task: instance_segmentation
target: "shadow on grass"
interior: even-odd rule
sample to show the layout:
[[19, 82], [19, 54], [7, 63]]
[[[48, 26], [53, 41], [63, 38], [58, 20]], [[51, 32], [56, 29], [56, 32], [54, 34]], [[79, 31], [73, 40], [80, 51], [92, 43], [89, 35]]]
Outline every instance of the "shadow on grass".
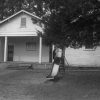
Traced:
[[46, 83], [53, 82], [54, 83], [58, 82], [63, 78], [61, 77], [56, 77], [53, 79], [48, 79], [44, 82]]

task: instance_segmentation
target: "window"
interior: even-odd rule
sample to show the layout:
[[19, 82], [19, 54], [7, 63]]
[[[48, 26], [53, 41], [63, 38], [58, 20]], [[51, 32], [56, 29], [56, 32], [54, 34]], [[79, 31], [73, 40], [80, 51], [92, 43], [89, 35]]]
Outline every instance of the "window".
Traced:
[[33, 42], [26, 42], [26, 50], [29, 51], [35, 51], [36, 49], [36, 42], [35, 41]]
[[93, 41], [93, 36], [91, 36], [90, 33], [88, 37], [87, 35], [85, 42], [84, 41], [85, 45], [85, 50], [88, 51], [86, 50], [91, 51], [91, 50], [94, 51], [95, 50], [94, 39]]
[[93, 49], [94, 48], [93, 45], [88, 45], [88, 43], [85, 47], [85, 49]]
[[90, 45], [86, 44], [88, 45], [85, 45], [85, 47], [84, 51], [95, 51], [96, 47], [97, 46]]
[[21, 19], [21, 27], [24, 28], [26, 27], [26, 18], [24, 17], [22, 18]]

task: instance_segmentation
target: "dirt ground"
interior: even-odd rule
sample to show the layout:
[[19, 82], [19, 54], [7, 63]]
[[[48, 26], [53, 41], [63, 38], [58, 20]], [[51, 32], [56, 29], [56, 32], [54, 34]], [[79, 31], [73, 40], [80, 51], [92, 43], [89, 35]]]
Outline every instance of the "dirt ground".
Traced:
[[46, 75], [51, 71], [47, 70], [17, 70], [5, 69], [7, 70], [0, 71], [0, 100], [100, 100], [100, 72], [98, 71], [66, 71], [66, 72], [63, 78], [60, 79], [55, 81], [50, 81], [46, 79]]

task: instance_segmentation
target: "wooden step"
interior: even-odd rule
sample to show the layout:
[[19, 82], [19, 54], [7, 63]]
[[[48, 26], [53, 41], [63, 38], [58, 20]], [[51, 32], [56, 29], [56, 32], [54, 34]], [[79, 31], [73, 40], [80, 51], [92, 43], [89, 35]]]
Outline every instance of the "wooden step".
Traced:
[[12, 69], [49, 69], [53, 66], [52, 65], [51, 63], [45, 63], [41, 64], [37, 63], [12, 63], [10, 64], [9, 64], [7, 68]]

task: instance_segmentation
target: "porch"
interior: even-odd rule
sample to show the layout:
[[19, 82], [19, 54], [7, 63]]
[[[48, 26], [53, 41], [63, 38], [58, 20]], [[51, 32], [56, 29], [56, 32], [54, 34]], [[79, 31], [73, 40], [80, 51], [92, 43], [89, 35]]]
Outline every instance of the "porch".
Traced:
[[42, 39], [42, 37], [34, 36], [6, 36], [4, 37], [0, 37], [0, 61], [4, 61], [5, 62], [9, 61], [13, 62], [11, 61], [16, 62], [36, 62], [40, 63], [45, 62], [49, 62], [49, 46], [45, 45], [45, 44]]

